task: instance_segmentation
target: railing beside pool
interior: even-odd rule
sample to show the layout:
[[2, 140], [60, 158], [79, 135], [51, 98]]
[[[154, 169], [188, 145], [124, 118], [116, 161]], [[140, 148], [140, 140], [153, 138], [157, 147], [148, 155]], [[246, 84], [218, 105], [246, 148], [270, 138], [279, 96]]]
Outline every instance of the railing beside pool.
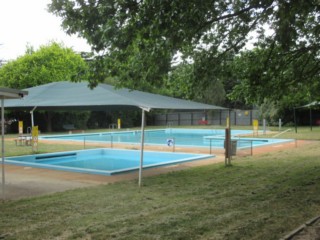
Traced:
[[[293, 147], [297, 148], [297, 140], [295, 139], [274, 139], [252, 138], [245, 138], [235, 137], [231, 139], [231, 153], [233, 156], [240, 155], [251, 155], [252, 157], [255, 148], [263, 147], [273, 145], [277, 145], [285, 143], [287, 144], [289, 143], [294, 146]], [[225, 150], [225, 139], [223, 138], [219, 138], [213, 137], [208, 139], [210, 143], [209, 146], [209, 154], [212, 154], [212, 141], [221, 141], [223, 144]]]
[[[220, 136], [209, 136], [204, 138], [204, 144], [198, 146], [194, 144], [194, 138], [185, 138], [165, 137], [153, 137], [145, 138], [145, 146], [151, 146], [166, 147], [169, 149], [163, 149], [169, 151], [176, 152], [178, 147], [178, 151], [183, 151], [187, 148], [192, 149], [198, 148], [202, 150], [202, 152], [206, 152], [210, 154], [224, 153], [225, 149], [224, 145], [225, 141], [224, 137]], [[297, 141], [292, 139], [284, 140], [286, 139], [273, 139], [251, 138], [247, 138], [233, 137], [231, 141], [231, 151], [233, 156], [240, 155], [244, 156], [247, 155], [253, 155], [255, 148], [271, 145], [286, 143], [292, 143], [293, 147], [297, 147]], [[115, 146], [124, 145], [136, 145], [140, 143], [141, 135], [137, 133], [133, 141], [131, 138], [129, 142], [124, 142], [123, 139], [119, 139], [116, 135], [101, 135], [101, 139], [98, 141], [104, 143], [106, 147], [114, 148]], [[83, 135], [83, 146], [85, 150], [88, 142], [94, 142], [89, 135]]]

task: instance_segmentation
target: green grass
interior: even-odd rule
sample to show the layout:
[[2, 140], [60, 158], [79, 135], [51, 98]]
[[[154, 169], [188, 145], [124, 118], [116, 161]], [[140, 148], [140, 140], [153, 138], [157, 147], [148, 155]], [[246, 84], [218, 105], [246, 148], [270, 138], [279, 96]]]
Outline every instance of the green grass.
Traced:
[[[286, 138], [302, 140], [320, 140], [320, 128], [318, 125], [317, 127], [313, 127], [311, 131], [310, 127], [298, 127], [297, 129], [297, 134], [294, 127], [286, 128], [282, 128], [281, 131], [284, 131], [289, 129], [291, 130], [278, 136], [278, 138]], [[272, 134], [270, 135], [275, 135], [279, 133], [279, 129], [273, 128], [274, 131], [276, 131]]]
[[[128, 181], [37, 197], [12, 201], [2, 201], [0, 205], [0, 238], [11, 239], [278, 239], [311, 218], [320, 214], [320, 142], [315, 142], [296, 148], [249, 157], [235, 158], [231, 167], [226, 167], [222, 164], [216, 164], [179, 171], [143, 179], [143, 187], [139, 189], [136, 181]], [[42, 145], [43, 151], [59, 150], [74, 146]], [[13, 147], [20, 150], [26, 147]], [[305, 139], [306, 135], [301, 137]]]

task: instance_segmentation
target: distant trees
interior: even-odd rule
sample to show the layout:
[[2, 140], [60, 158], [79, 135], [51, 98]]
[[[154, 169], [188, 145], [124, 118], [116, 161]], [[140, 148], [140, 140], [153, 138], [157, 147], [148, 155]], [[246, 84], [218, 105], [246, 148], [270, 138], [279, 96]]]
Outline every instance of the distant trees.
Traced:
[[25, 55], [18, 58], [7, 63], [0, 68], [0, 84], [3, 86], [21, 89], [35, 86], [47, 83], [59, 81], [78, 81], [82, 79], [86, 79], [86, 75], [88, 70], [88, 66], [84, 60], [70, 48], [65, 47], [61, 44], [53, 42], [47, 45], [41, 46], [39, 50], [35, 50], [30, 46], [27, 47]]
[[[224, 80], [220, 73], [218, 75], [217, 69], [211, 67], [210, 71], [201, 71], [196, 63], [183, 63], [178, 65], [172, 69], [164, 83], [164, 87], [162, 93], [172, 96], [185, 99], [192, 100], [214, 104], [220, 105], [224, 103], [226, 96], [224, 85]], [[207, 82], [206, 86], [204, 89], [202, 83]], [[197, 81], [197, 78], [201, 78], [202, 81]]]
[[[18, 58], [7, 63], [0, 68], [0, 85], [2, 86], [19, 89], [23, 89], [52, 82], [61, 81], [74, 81], [87, 80], [88, 72], [88, 65], [79, 54], [77, 54], [70, 48], [65, 47], [61, 44], [53, 42], [49, 44], [42, 46], [37, 50], [35, 50], [30, 46], [27, 47], [25, 55]], [[60, 114], [60, 122], [55, 122], [58, 124], [53, 124], [54, 116], [54, 112], [42, 112], [43, 116], [38, 116], [38, 119], [45, 119], [46, 124], [42, 124], [45, 122], [40, 120], [42, 132], [45, 127], [47, 131], [60, 130], [62, 124], [71, 119], [76, 126], [81, 127], [85, 127], [86, 121], [89, 117], [89, 114], [85, 113], [68, 113]]]
[[274, 46], [272, 49], [268, 48], [256, 48], [250, 51], [243, 52], [234, 59], [233, 66], [233, 70], [234, 78], [238, 80], [230, 97], [234, 99], [242, 99], [248, 102], [263, 103], [266, 97], [270, 100], [284, 103], [288, 106], [295, 106], [295, 104], [304, 103], [320, 97], [320, 56], [318, 51], [307, 50], [303, 52], [298, 51], [294, 54], [284, 54], [281, 50], [281, 46]]

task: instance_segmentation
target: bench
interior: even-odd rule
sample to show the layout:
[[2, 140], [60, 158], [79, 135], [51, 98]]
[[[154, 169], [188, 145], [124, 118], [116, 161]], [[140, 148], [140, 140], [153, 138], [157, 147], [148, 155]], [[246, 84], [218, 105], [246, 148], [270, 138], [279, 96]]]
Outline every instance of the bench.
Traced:
[[63, 127], [63, 129], [68, 131], [70, 133], [68, 134], [79, 133], [84, 133], [85, 131], [81, 129], [76, 129], [74, 126], [74, 124], [64, 124]]
[[71, 130], [75, 130], [74, 124], [65, 124], [61, 127], [63, 127], [63, 129], [70, 131]]
[[109, 124], [109, 129], [115, 129], [119, 126], [117, 124], [113, 123], [111, 124]]
[[31, 146], [32, 144], [32, 137], [28, 135], [23, 135], [21, 136], [20, 136], [15, 139], [14, 139], [16, 146]]

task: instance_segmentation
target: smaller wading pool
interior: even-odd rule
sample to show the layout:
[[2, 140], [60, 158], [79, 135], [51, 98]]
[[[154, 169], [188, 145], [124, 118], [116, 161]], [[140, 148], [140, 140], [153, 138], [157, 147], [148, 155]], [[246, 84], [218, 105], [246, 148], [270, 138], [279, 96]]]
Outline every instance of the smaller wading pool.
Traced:
[[[110, 149], [99, 148], [101, 149], [84, 150], [74, 151], [43, 154], [10, 157], [6, 158], [6, 163], [24, 166], [61, 170], [75, 172], [97, 174], [106, 175], [110, 175], [132, 171], [139, 169], [140, 163], [140, 151], [134, 150]], [[180, 163], [183, 162], [205, 159], [215, 157], [212, 155], [181, 153], [174, 153], [150, 151], [144, 151], [144, 161], [143, 168], [148, 168]]]

